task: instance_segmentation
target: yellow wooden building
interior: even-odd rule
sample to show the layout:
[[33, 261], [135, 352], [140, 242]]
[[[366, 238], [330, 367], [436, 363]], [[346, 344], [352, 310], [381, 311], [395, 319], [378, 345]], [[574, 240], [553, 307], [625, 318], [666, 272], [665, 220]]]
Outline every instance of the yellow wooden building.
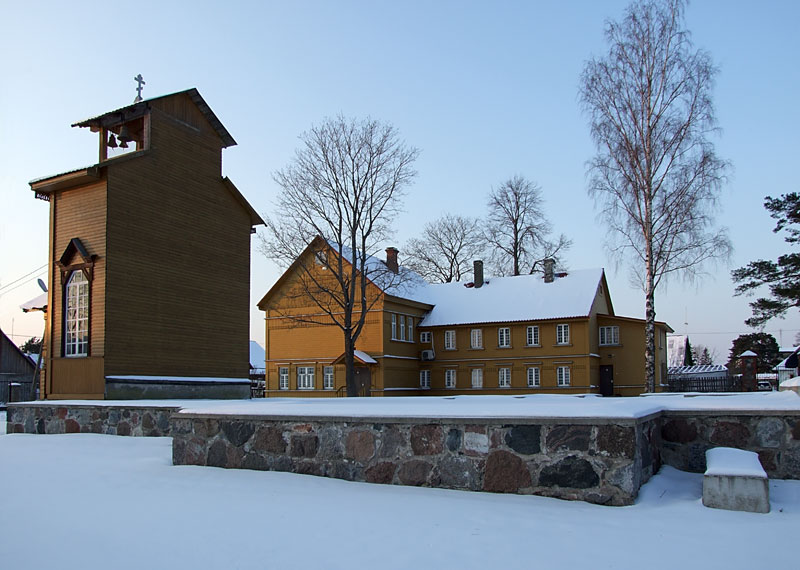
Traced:
[[250, 239], [255, 226], [264, 222], [228, 178], [222, 176], [222, 149], [237, 144], [196, 89], [142, 101], [138, 96], [133, 104], [72, 125], [96, 132], [99, 139], [99, 160], [94, 165], [30, 182], [36, 197], [50, 202], [50, 248], [46, 378], [42, 392], [46, 398], [224, 397], [242, 393], [248, 373]]
[[[482, 263], [476, 262], [475, 279], [468, 283], [425, 284], [412, 275], [385, 289], [373, 284], [369, 294], [375, 298], [362, 333], [356, 343], [359, 377], [368, 378], [370, 395], [446, 395], [457, 394], [600, 393], [606, 395], [637, 395], [645, 388], [645, 321], [615, 315], [603, 269], [554, 273], [550, 264], [545, 274], [483, 279]], [[344, 393], [345, 375], [342, 362], [343, 338], [340, 329], [309, 317], [319, 313], [317, 305], [291, 285], [297, 281], [298, 261], [284, 273], [259, 304], [266, 316], [266, 397], [297, 396], [328, 397]], [[656, 385], [666, 381], [666, 334], [672, 330], [660, 321], [656, 327]], [[309, 266], [322, 247], [330, 257], [339, 253], [318, 239], [303, 253]], [[386, 261], [372, 260], [388, 267], [397, 267], [397, 250], [388, 248]], [[317, 264], [317, 271], [324, 272], [324, 265]]]

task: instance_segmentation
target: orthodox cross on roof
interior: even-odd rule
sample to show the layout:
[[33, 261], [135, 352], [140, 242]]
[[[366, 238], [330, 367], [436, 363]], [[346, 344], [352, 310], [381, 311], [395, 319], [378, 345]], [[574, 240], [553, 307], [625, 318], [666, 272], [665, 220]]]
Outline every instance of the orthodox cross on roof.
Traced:
[[137, 103], [143, 100], [141, 94], [143, 87], [141, 87], [147, 83], [143, 79], [141, 74], [138, 74], [134, 79], [138, 84], [136, 89], [137, 91], [137, 95], [133, 103]]

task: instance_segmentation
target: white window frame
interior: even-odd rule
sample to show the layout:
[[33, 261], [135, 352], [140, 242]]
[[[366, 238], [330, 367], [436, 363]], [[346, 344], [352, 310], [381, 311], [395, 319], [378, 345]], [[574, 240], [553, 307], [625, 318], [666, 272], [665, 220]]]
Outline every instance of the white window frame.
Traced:
[[414, 336], [414, 317], [408, 316], [407, 319], [407, 338], [409, 342], [413, 342], [415, 337]]
[[471, 387], [476, 389], [483, 387], [483, 368], [473, 368], [471, 371]]
[[427, 369], [428, 370], [420, 370], [420, 388], [425, 389], [430, 389], [431, 385], [431, 370]]
[[424, 332], [420, 332], [420, 342], [423, 343], [430, 343], [431, 341], [431, 334], [433, 334], [429, 331], [422, 331]]
[[540, 326], [532, 325], [527, 327], [526, 334], [526, 338], [527, 346], [540, 346], [539, 327]]
[[399, 315], [399, 326], [398, 324], [399, 332], [399, 341], [406, 341], [406, 317], [403, 315]]
[[511, 342], [510, 327], [498, 327], [498, 348], [511, 348]]
[[328, 390], [333, 390], [335, 385], [334, 366], [323, 366], [323, 389]]
[[445, 369], [445, 388], [455, 388], [457, 383], [457, 373], [456, 369]]
[[278, 367], [279, 385], [279, 390], [289, 390], [289, 367]]
[[394, 340], [398, 340], [397, 333], [397, 315], [393, 313], [391, 315], [391, 339]]
[[533, 388], [537, 388], [541, 386], [540, 373], [540, 368], [537, 366], [532, 366], [527, 368], [527, 386]]
[[470, 349], [483, 349], [482, 329], [471, 329], [470, 334]]
[[444, 350], [456, 350], [456, 330], [445, 330], [444, 333]]
[[610, 346], [619, 345], [619, 326], [601, 326], [599, 329], [599, 346]]
[[556, 345], [566, 345], [570, 344], [570, 332], [568, 323], [556, 324]]
[[77, 270], [72, 272], [66, 285], [65, 296], [64, 321], [64, 356], [69, 357], [88, 357], [89, 343], [89, 281], [82, 270]]
[[511, 367], [500, 367], [498, 373], [498, 387], [503, 388], [511, 388]]
[[571, 372], [569, 366], [557, 366], [556, 370], [557, 378], [557, 385], [560, 387], [567, 387], [571, 385]]
[[314, 366], [297, 366], [297, 390], [311, 390], [315, 389]]

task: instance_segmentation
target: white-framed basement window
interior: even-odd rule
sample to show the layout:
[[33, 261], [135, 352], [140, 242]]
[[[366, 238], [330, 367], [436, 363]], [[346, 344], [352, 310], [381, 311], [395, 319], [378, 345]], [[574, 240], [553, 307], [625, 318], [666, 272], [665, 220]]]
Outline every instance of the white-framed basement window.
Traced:
[[68, 357], [79, 357], [88, 356], [89, 342], [89, 281], [82, 270], [75, 270], [71, 275], [66, 285], [64, 321], [65, 332], [64, 337], [64, 354]]
[[297, 388], [300, 390], [314, 390], [314, 367], [310, 366], [304, 367], [297, 367]]
[[475, 368], [471, 370], [471, 388], [482, 388], [483, 384], [483, 369], [479, 368]]
[[560, 387], [565, 387], [570, 386], [570, 366], [558, 366], [556, 370], [557, 374], [557, 385]]
[[431, 384], [431, 370], [420, 370], [420, 388], [429, 389]]
[[456, 388], [456, 369], [445, 369], [445, 388]]
[[528, 387], [540, 387], [540, 367], [527, 367], [527, 383]]
[[323, 388], [326, 390], [334, 390], [334, 366], [325, 366], [323, 369]]
[[289, 367], [279, 367], [278, 372], [279, 370], [279, 389], [284, 390], [289, 390]]

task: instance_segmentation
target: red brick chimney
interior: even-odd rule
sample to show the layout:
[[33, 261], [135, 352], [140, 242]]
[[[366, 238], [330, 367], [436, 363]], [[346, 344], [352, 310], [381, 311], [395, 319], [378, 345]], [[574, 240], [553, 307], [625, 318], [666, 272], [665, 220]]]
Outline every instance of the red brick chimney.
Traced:
[[398, 249], [394, 247], [389, 247], [385, 249], [386, 255], [386, 259], [385, 264], [389, 270], [396, 274], [399, 272], [398, 257]]

